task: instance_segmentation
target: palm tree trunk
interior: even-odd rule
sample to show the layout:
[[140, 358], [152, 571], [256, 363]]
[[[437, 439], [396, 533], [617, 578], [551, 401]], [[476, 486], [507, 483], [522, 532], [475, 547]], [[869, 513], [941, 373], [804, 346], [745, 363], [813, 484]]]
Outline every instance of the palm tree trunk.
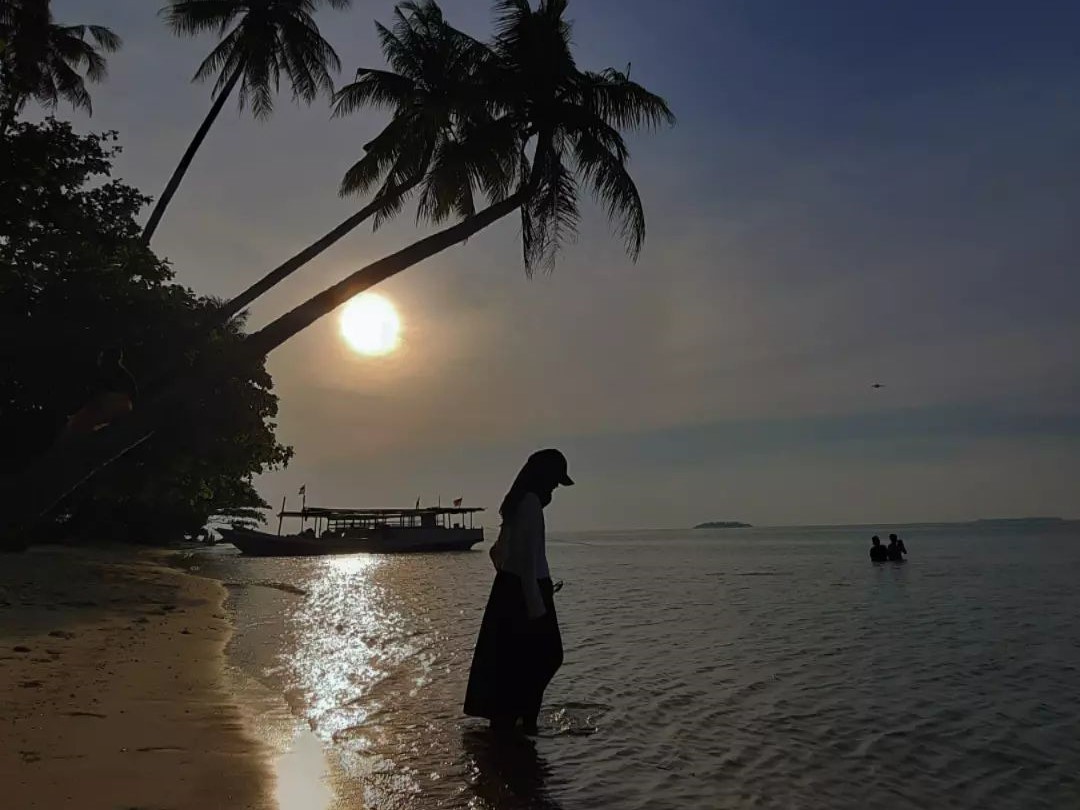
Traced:
[[215, 99], [208, 114], [199, 128], [169, 180], [161, 196], [157, 201], [145, 226], [141, 238], [143, 244], [149, 244], [166, 210], [209, 131], [242, 75], [245, 66], [242, 62], [234, 71]]
[[[344, 221], [328, 233], [270, 272], [261, 279], [220, 307], [217, 313], [223, 323], [244, 309], [253, 301], [285, 279], [307, 263], [315, 258], [372, 216], [384, 205], [386, 200], [385, 196], [374, 201]], [[421, 177], [395, 189], [392, 194], [397, 197], [406, 194], [417, 185]]]
[[513, 212], [527, 200], [531, 191], [524, 188], [502, 201], [492, 205], [460, 223], [421, 240], [398, 252], [375, 262], [357, 271], [338, 283], [326, 289], [246, 338], [243, 345], [246, 355], [250, 357], [264, 356], [301, 331], [363, 291], [444, 250], [464, 241], [495, 222]]
[[210, 358], [199, 372], [186, 375], [172, 383], [154, 399], [143, 402], [135, 412], [100, 431], [53, 448], [16, 479], [0, 486], [0, 550], [8, 543], [17, 548], [17, 527], [37, 522], [75, 489], [102, 469], [141, 444], [185, 408], [189, 391], [201, 389], [207, 379], [225, 373], [236, 364], [257, 360], [359, 293], [446, 249], [467, 239], [520, 207], [532, 195], [532, 183], [502, 201], [496, 203], [458, 224], [423, 239], [396, 253], [370, 264], [315, 296], [246, 338], [236, 356]]

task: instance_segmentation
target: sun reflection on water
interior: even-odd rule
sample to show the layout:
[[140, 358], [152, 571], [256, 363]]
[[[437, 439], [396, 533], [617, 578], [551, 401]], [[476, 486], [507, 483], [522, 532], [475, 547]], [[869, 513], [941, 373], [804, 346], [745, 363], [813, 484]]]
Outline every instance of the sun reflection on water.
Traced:
[[423, 662], [427, 656], [422, 639], [399, 609], [400, 595], [385, 585], [381, 575], [388, 560], [377, 556], [359, 555], [318, 560], [308, 579], [308, 596], [290, 618], [291, 650], [283, 664], [293, 701], [303, 707], [314, 734], [337, 750], [339, 762], [354, 790], [359, 786], [365, 805], [379, 807], [420, 791], [415, 773], [387, 758], [386, 752], [394, 750], [398, 730], [384, 721], [392, 714], [403, 688], [420, 689], [425, 681], [422, 675], [403, 685], [399, 678], [409, 663]]

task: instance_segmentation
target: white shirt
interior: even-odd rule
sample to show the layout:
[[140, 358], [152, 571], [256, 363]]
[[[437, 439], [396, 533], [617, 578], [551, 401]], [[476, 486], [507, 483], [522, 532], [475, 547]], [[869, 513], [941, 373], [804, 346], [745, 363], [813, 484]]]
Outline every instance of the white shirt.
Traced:
[[543, 511], [539, 498], [535, 493], [529, 492], [522, 497], [510, 519], [504, 520], [497, 539], [490, 551], [491, 558], [497, 570], [517, 575], [522, 581], [529, 616], [536, 619], [546, 612], [537, 580], [550, 577], [545, 545], [545, 525]]

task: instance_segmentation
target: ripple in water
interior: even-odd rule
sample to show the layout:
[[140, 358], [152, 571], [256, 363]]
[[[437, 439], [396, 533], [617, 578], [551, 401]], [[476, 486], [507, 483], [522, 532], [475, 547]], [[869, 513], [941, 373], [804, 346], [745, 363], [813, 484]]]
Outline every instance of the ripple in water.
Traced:
[[247, 672], [283, 695], [326, 748], [337, 807], [405, 808], [773, 808], [1080, 807], [1080, 643], [1075, 624], [1080, 611], [1080, 543], [1076, 531], [1019, 535], [966, 528], [929, 527], [902, 531], [913, 556], [908, 566], [871, 566], [866, 560], [867, 529], [749, 530], [727, 537], [672, 533], [594, 534], [550, 542], [551, 567], [568, 585], [558, 596], [567, 661], [549, 690], [538, 739], [500, 743], [459, 710], [491, 573], [485, 553], [292, 560], [214, 559], [203, 564], [228, 581], [286, 584], [289, 589], [241, 588], [232, 592], [240, 626], [230, 653]]

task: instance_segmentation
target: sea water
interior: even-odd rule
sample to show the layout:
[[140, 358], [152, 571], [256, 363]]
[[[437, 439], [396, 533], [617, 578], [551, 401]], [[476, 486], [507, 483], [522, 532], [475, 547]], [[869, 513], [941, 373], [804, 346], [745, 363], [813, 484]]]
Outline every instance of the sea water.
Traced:
[[198, 568], [229, 583], [237, 631], [229, 651], [237, 672], [277, 699], [324, 752], [318, 776], [327, 807], [364, 808], [1080, 808], [1080, 524], [1055, 526], [907, 526], [899, 530], [910, 552], [907, 564], [870, 564], [869, 537], [890, 527], [833, 527], [689, 531], [552, 532], [548, 551], [553, 577], [566, 583], [556, 597], [567, 660], [548, 691], [539, 738], [496, 743], [461, 707], [473, 646], [493, 572], [483, 546], [472, 553], [279, 559], [242, 558], [219, 549], [198, 557]]

